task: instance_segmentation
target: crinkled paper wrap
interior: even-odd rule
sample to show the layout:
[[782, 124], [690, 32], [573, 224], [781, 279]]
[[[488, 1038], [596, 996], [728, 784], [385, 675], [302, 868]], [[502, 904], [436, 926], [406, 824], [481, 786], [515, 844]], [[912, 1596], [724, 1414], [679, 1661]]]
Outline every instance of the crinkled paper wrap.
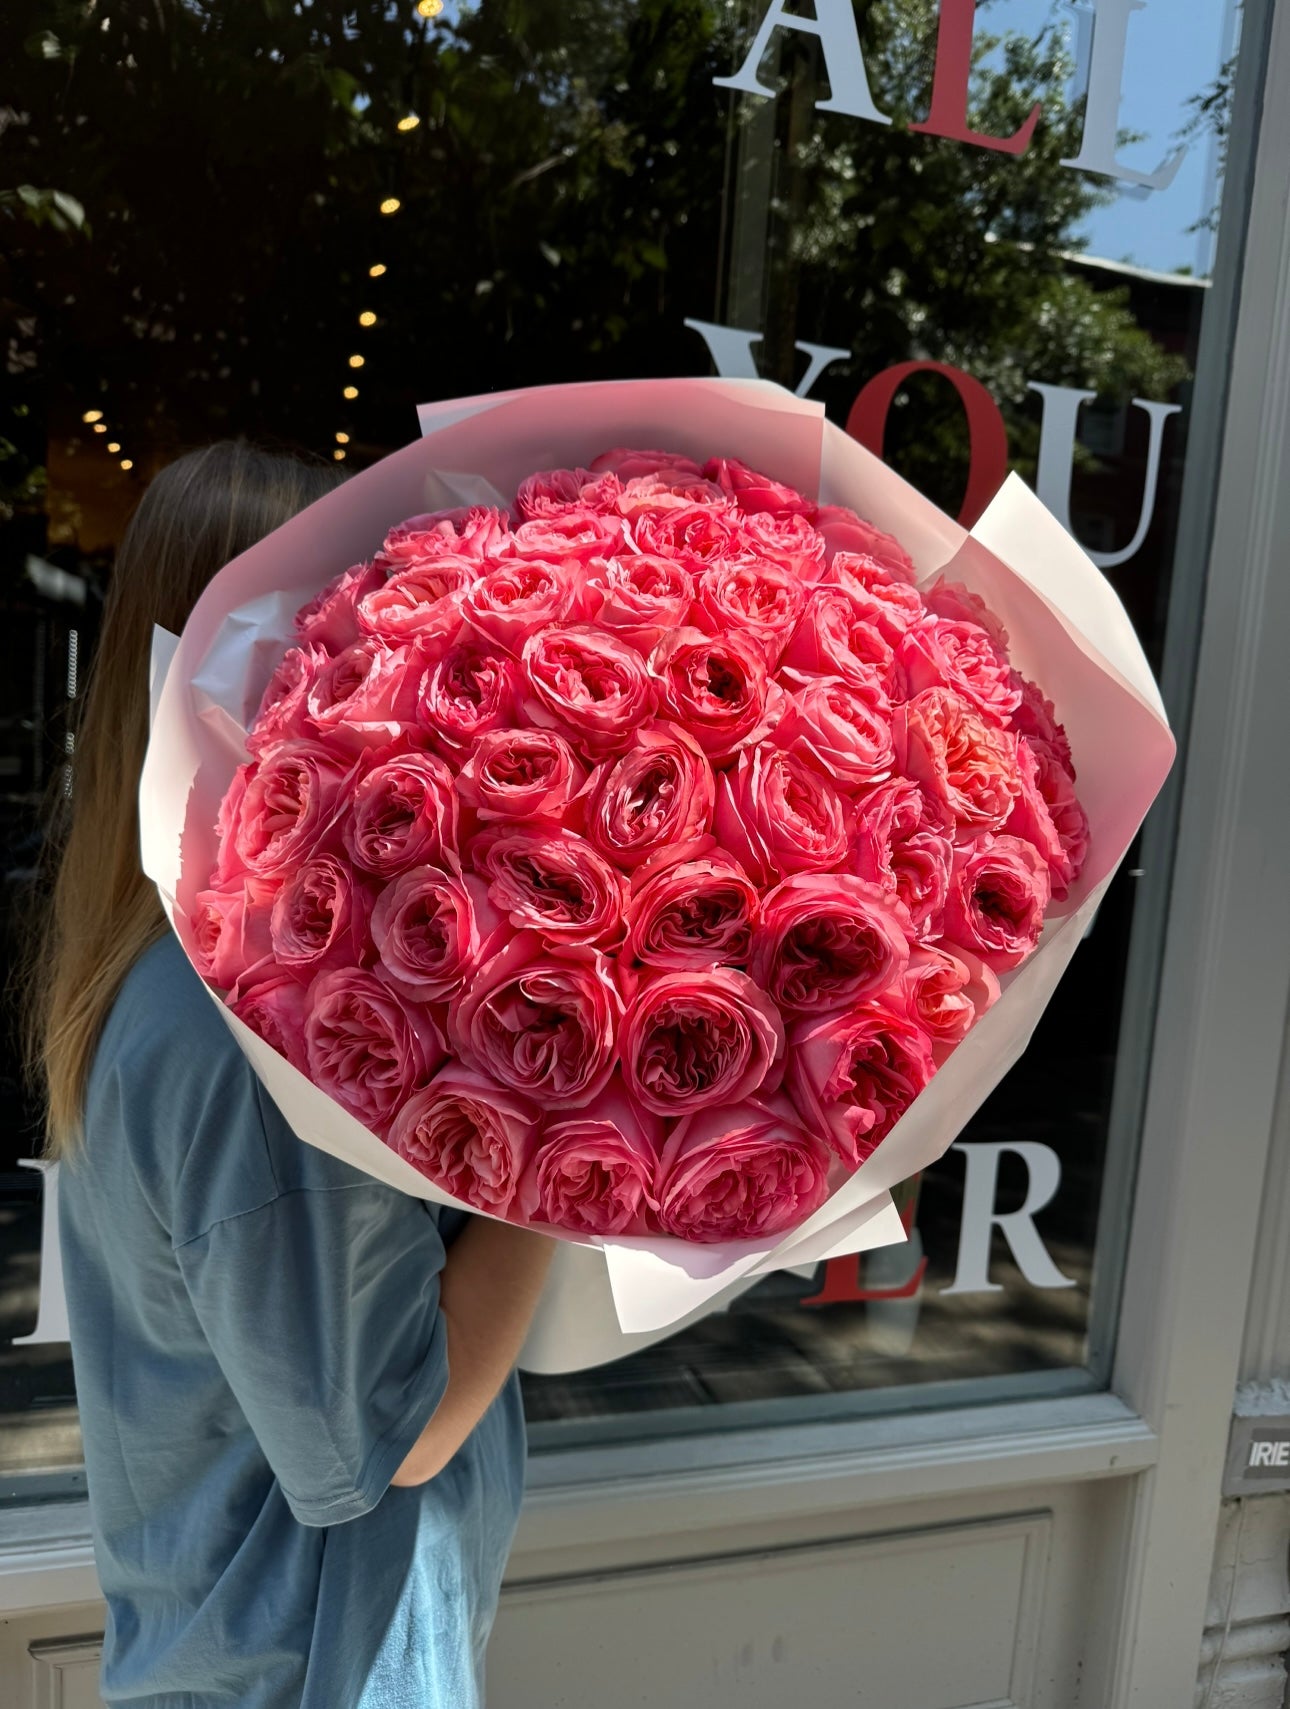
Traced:
[[[1022, 482], [1012, 475], [970, 535], [831, 423], [820, 408], [764, 381], [681, 379], [561, 385], [422, 406], [421, 438], [342, 484], [224, 568], [204, 590], [179, 640], [158, 631], [154, 650], [151, 735], [139, 789], [143, 863], [187, 952], [192, 949], [187, 907], [215, 864], [217, 811], [236, 767], [247, 757], [243, 740], [300, 606], [340, 571], [373, 555], [391, 524], [412, 515], [464, 503], [508, 503], [521, 479], [535, 470], [583, 464], [611, 446], [664, 447], [703, 462], [713, 455], [735, 457], [825, 502], [848, 505], [903, 541], [923, 582], [941, 571], [978, 591], [1009, 628], [1013, 663], [1053, 700], [1070, 740], [1091, 833], [1088, 863], [1066, 901], [1052, 910], [1034, 956], [1001, 980], [1003, 992], [880, 1145], [815, 1214], [786, 1238], [696, 1247], [671, 1238], [562, 1239], [521, 1359], [524, 1369], [547, 1373], [581, 1369], [621, 1357], [723, 1306], [770, 1271], [891, 1244], [906, 1238], [889, 1189], [938, 1159], [1019, 1056], [1172, 762], [1174, 747], [1159, 694], [1129, 619], [1103, 576]], [[446, 1204], [456, 1204], [242, 1024], [211, 992], [213, 1000], [288, 1123], [300, 1137], [400, 1190]]]

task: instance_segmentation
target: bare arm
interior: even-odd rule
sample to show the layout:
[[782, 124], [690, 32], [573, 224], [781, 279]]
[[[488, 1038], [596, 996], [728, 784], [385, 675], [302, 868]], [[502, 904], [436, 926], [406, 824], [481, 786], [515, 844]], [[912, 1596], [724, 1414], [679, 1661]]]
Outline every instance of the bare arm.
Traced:
[[498, 1393], [516, 1359], [536, 1306], [554, 1248], [553, 1239], [502, 1222], [480, 1218], [472, 1220], [451, 1245], [440, 1279], [440, 1308], [446, 1321], [449, 1379], [443, 1398], [391, 1481], [394, 1486], [405, 1487], [427, 1483], [447, 1465]]

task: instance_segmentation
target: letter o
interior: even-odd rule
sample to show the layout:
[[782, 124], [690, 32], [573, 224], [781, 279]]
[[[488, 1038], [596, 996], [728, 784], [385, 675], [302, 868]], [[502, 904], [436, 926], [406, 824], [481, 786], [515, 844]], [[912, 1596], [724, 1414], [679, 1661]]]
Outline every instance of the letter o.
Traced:
[[888, 415], [896, 393], [912, 375], [921, 372], [935, 373], [947, 379], [957, 392], [964, 407], [969, 432], [969, 472], [958, 520], [967, 529], [975, 524], [1007, 476], [1008, 448], [1006, 425], [996, 402], [981, 382], [955, 366], [929, 361], [912, 361], [888, 368], [868, 381], [853, 402], [846, 424], [846, 432], [878, 457], [882, 457]]

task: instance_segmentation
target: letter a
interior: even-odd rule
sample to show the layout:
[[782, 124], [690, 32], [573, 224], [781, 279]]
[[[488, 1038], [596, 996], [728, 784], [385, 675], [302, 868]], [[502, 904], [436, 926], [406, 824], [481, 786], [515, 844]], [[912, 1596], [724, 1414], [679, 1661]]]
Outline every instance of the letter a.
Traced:
[[776, 28], [792, 29], [819, 37], [832, 97], [815, 104], [820, 111], [840, 113], [884, 125], [892, 123], [890, 117], [881, 113], [874, 104], [861, 51], [852, 0], [815, 0], [816, 17], [810, 20], [785, 11], [785, 0], [772, 0], [740, 72], [731, 77], [715, 77], [714, 85], [772, 97], [778, 92], [756, 80], [758, 69]]

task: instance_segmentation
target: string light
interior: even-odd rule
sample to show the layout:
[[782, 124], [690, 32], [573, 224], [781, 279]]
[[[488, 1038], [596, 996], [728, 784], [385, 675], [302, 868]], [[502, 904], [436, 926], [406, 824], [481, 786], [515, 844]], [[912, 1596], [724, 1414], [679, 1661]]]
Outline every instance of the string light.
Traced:
[[106, 449], [110, 454], [116, 454], [120, 452], [121, 447], [120, 442], [112, 441], [107, 444]]
[[360, 354], [353, 354], [348, 358], [349, 366], [356, 369], [364, 366], [365, 358]]
[[344, 449], [338, 448], [333, 451], [334, 460], [341, 461], [345, 459], [346, 453]]
[[443, 0], [417, 0], [416, 9], [419, 15], [428, 19], [438, 16], [443, 11]]
[[420, 122], [419, 116], [414, 113], [409, 113], [398, 121], [396, 128], [401, 132], [410, 132], [419, 126]]
[[340, 444], [344, 445], [349, 443], [350, 437], [348, 433], [341, 431], [337, 431], [335, 435], [336, 441]]
[[350, 385], [343, 388], [343, 396], [348, 400], [352, 400], [357, 398], [359, 394], [358, 387]]
[[97, 434], [105, 433], [108, 431], [106, 425], [100, 422], [94, 424], [93, 431]]
[[378, 278], [386, 274], [387, 268], [385, 264], [376, 264], [369, 268], [369, 277], [374, 278]]
[[391, 215], [397, 212], [401, 206], [400, 200], [396, 197], [388, 197], [380, 203], [380, 212], [385, 215]]
[[377, 317], [375, 313], [371, 311], [363, 311], [359, 316], [359, 324], [364, 327], [369, 327], [375, 324]]
[[123, 458], [120, 463], [121, 470], [128, 471], [134, 467], [133, 461], [128, 458]]
[[96, 409], [92, 409], [84, 412], [82, 419], [85, 424], [92, 424], [98, 422], [102, 419], [103, 411]]

